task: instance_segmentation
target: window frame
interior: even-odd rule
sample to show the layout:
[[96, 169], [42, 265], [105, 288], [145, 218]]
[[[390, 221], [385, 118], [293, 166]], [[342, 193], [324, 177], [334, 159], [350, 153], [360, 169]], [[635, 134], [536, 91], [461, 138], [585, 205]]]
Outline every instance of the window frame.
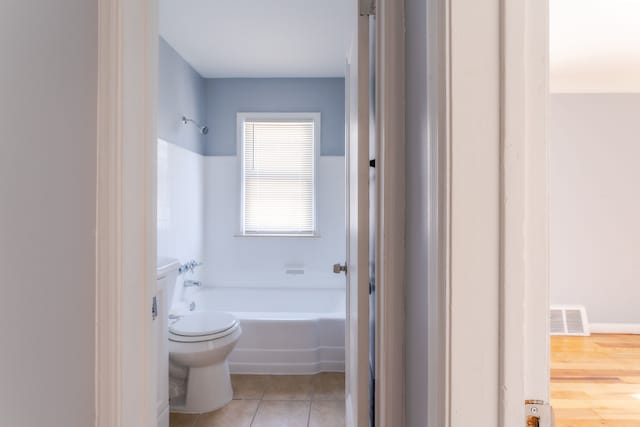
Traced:
[[[238, 206], [240, 211], [238, 217], [238, 232], [235, 237], [288, 237], [311, 238], [319, 237], [317, 208], [318, 188], [318, 164], [320, 155], [321, 137], [321, 112], [237, 112], [236, 136], [237, 146], [237, 159], [239, 171], [238, 175], [239, 197]], [[244, 122], [250, 120], [271, 120], [275, 121], [298, 120], [306, 120], [313, 120], [313, 151], [312, 174], [313, 178], [312, 211], [312, 219], [313, 229], [311, 233], [281, 233], [277, 232], [271, 233], [246, 233], [244, 226], [245, 222], [245, 208], [244, 204], [245, 196], [244, 182], [245, 178], [244, 161]]]

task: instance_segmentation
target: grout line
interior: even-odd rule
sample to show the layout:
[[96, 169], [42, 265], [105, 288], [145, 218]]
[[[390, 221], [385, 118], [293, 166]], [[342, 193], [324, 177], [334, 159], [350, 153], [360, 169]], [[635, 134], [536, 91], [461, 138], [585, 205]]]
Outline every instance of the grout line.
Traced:
[[313, 401], [316, 394], [316, 390], [318, 383], [319, 380], [320, 382], [320, 378], [317, 376], [320, 374], [317, 374], [312, 377], [311, 382], [310, 401]]
[[[264, 398], [270, 386], [270, 378], [267, 378], [265, 387], [262, 390], [260, 399], [235, 399], [238, 400], [257, 400], [258, 404], [251, 419], [249, 427], [255, 426], [257, 415], [263, 402], [304, 402], [308, 404], [307, 422], [306, 427], [310, 427], [311, 415], [311, 411], [314, 400], [315, 402], [316, 393], [317, 383], [312, 380], [310, 393], [308, 398], [300, 400], [294, 399], [271, 399], [265, 400]], [[344, 399], [319, 399], [322, 401], [344, 401]], [[191, 427], [195, 427], [196, 420]]]
[[307, 421], [307, 427], [311, 426], [310, 425], [311, 406], [311, 401], [309, 401], [309, 405]]
[[255, 418], [256, 420], [257, 413], [259, 409], [262, 402], [262, 400], [259, 400], [257, 405], [250, 423], [249, 427], [252, 427], [254, 424]]

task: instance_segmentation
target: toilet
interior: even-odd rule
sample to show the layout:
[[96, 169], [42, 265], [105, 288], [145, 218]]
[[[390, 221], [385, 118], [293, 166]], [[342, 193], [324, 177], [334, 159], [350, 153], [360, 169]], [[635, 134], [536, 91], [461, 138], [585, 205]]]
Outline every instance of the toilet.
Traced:
[[184, 306], [184, 302], [179, 300], [182, 294], [182, 277], [178, 277], [174, 286], [178, 289], [168, 289], [168, 296], [173, 300], [169, 310], [169, 341], [168, 345], [170, 366], [171, 388], [175, 389], [176, 382], [181, 384], [180, 391], [171, 393], [170, 408], [171, 412], [184, 413], [202, 413], [216, 410], [231, 402], [233, 395], [227, 358], [240, 338], [241, 332], [239, 321], [230, 313], [211, 311], [191, 311], [179, 308]]

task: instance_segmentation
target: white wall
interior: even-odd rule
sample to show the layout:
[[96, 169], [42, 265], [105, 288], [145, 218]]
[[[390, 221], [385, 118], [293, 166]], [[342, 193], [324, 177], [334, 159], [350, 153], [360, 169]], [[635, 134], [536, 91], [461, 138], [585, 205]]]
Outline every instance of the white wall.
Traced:
[[636, 1], [622, 0], [549, 0], [549, 62], [549, 84], [551, 93], [640, 93], [640, 56], [638, 52], [640, 44], [640, 28], [638, 21], [640, 14], [640, 3]]
[[550, 153], [550, 265], [551, 300], [553, 304], [583, 304], [587, 307], [590, 323], [640, 323], [640, 95], [582, 94], [551, 95], [549, 121]]
[[[205, 158], [205, 266], [206, 284], [210, 286], [301, 286], [340, 287], [345, 286], [344, 275], [332, 274], [332, 264], [345, 261], [345, 201], [344, 156], [320, 156], [318, 164], [317, 201], [317, 212], [318, 238], [298, 237], [238, 237], [240, 226], [240, 177], [238, 156], [213, 156]], [[288, 266], [295, 267], [303, 266], [306, 274], [298, 276], [288, 275], [284, 272]]]
[[[203, 156], [168, 142], [159, 140], [158, 147], [158, 256], [174, 257], [183, 262], [193, 259], [204, 262], [204, 266], [185, 278], [204, 279], [207, 286], [301, 286], [344, 287], [344, 275], [332, 274], [332, 265], [345, 259], [345, 209], [344, 156], [320, 156], [318, 164], [317, 209], [319, 238], [271, 237], [238, 237], [240, 200], [239, 191], [240, 179], [237, 156]], [[286, 275], [286, 267], [304, 267], [304, 275]]]
[[0, 72], [0, 313], [3, 323], [0, 333], [0, 426], [42, 426], [88, 427], [94, 425], [95, 207], [96, 202], [97, 6], [96, 0], [23, 1], [5, 0], [0, 8], [0, 51], [3, 57]]
[[[193, 259], [197, 261], [204, 261], [203, 227], [204, 163], [204, 157], [167, 141], [159, 140], [158, 145], [158, 228], [157, 255], [177, 258], [182, 264]], [[196, 269], [196, 273], [188, 278], [200, 278], [202, 269]]]

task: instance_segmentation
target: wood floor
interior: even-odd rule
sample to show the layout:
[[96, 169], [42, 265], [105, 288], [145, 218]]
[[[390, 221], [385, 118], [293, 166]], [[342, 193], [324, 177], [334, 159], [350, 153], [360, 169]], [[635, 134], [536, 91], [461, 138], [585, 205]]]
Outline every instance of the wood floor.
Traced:
[[640, 335], [593, 335], [589, 337], [551, 337], [551, 399], [556, 417], [556, 427], [594, 427], [598, 426], [621, 427], [640, 427]]

